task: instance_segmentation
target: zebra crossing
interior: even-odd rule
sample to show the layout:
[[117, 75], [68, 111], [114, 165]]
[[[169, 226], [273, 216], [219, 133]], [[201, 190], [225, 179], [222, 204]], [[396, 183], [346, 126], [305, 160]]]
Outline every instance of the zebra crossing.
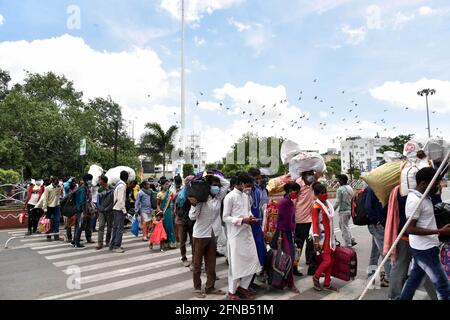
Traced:
[[[181, 264], [179, 249], [162, 252], [150, 250], [147, 243], [127, 232], [123, 236], [123, 246], [125, 253], [112, 253], [106, 248], [96, 251], [97, 232], [92, 235], [93, 244], [87, 244], [84, 250], [74, 249], [70, 244], [59, 241], [47, 242], [45, 238], [30, 238], [20, 239], [20, 247], [29, 250], [43, 258], [50, 263], [67, 277], [68, 284], [58, 293], [40, 298], [44, 300], [78, 300], [82, 299], [95, 300], [111, 299], [124, 300], [164, 300], [168, 299], [197, 300], [221, 300], [227, 297], [210, 295], [203, 299], [197, 298], [193, 292], [192, 272]], [[337, 293], [324, 291], [318, 292], [313, 290], [311, 276], [299, 278], [295, 278], [300, 294], [285, 290], [266, 289], [264, 284], [256, 282], [261, 288], [257, 291], [256, 300], [338, 300], [342, 299], [351, 300], [357, 299], [367, 283], [367, 279], [358, 278], [347, 283], [336, 279], [332, 281], [341, 291]], [[216, 272], [219, 278], [216, 282], [216, 287], [227, 292], [227, 280], [228, 268], [225, 258], [217, 258]], [[425, 299], [427, 295], [419, 291], [416, 295], [416, 299]], [[187, 246], [187, 254], [190, 259], [191, 247]], [[206, 283], [206, 276], [202, 273], [202, 282]], [[16, 233], [10, 232], [11, 237]], [[372, 290], [381, 289], [376, 287]]]

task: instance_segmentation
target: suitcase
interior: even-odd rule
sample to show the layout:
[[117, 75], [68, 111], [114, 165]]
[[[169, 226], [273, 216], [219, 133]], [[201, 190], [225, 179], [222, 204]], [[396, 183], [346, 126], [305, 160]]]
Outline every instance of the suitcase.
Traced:
[[[334, 261], [332, 273], [332, 276], [336, 278], [344, 281], [348, 281], [352, 280], [356, 277], [357, 273], [357, 255], [354, 249], [346, 247], [336, 246], [336, 249], [334, 253]], [[316, 257], [317, 267], [321, 262], [321, 257], [320, 255]]]

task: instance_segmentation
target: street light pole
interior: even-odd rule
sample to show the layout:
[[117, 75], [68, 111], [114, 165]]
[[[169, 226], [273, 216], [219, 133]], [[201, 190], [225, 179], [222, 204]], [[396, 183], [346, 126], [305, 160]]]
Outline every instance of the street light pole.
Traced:
[[426, 99], [427, 120], [428, 128], [428, 135], [429, 139], [431, 136], [431, 132], [429, 114], [428, 95], [432, 95], [436, 93], [436, 91], [437, 90], [428, 88], [429, 89], [424, 89], [420, 91], [417, 92], [418, 95], [423, 96], [425, 95]]

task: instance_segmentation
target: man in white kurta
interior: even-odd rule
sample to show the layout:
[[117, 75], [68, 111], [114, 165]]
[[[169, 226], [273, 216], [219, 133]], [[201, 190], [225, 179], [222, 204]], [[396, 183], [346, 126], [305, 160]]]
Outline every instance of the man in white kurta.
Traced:
[[229, 295], [230, 299], [237, 300], [236, 292], [242, 293], [246, 299], [251, 296], [248, 290], [250, 284], [253, 277], [261, 268], [258, 258], [255, 242], [253, 237], [251, 225], [259, 222], [251, 213], [249, 194], [253, 185], [251, 177], [247, 174], [243, 174], [238, 177], [237, 186], [224, 198], [224, 204], [223, 219], [226, 224], [227, 235], [228, 239], [227, 248], [227, 255], [229, 263], [228, 277]]

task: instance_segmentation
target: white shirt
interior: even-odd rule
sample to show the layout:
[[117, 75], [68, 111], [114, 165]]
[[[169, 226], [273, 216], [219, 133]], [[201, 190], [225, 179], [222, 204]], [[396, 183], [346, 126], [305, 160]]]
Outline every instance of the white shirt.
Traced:
[[242, 224], [243, 219], [251, 216], [250, 200], [248, 195], [235, 188], [224, 198], [224, 204], [223, 219], [226, 224], [227, 236], [227, 255], [229, 263], [230, 273], [233, 280], [252, 275], [260, 271], [261, 267], [259, 263], [255, 242], [253, 235], [251, 226], [247, 224]]
[[115, 204], [113, 208], [113, 210], [121, 211], [124, 213], [122, 214], [127, 214], [126, 207], [126, 185], [123, 181], [119, 181], [116, 186], [114, 192], [114, 200]]
[[198, 238], [203, 238], [218, 237], [221, 231], [221, 227], [220, 213], [222, 201], [226, 195], [228, 189], [230, 184], [226, 179], [219, 177], [221, 181], [221, 185], [220, 192], [215, 197], [209, 196], [207, 202], [202, 203], [198, 203], [196, 206], [192, 206], [189, 215], [189, 219], [197, 221], [194, 225], [193, 232], [193, 237]]
[[32, 193], [30, 198], [28, 202], [29, 205], [36, 205], [38, 203], [39, 199], [39, 195], [41, 188], [41, 186], [39, 186], [35, 185], [32, 190]]
[[[430, 229], [437, 229], [436, 220], [435, 220], [433, 204], [430, 198], [426, 197], [412, 219], [417, 220], [416, 226], [421, 228]], [[421, 235], [413, 235], [409, 234], [409, 241], [411, 248], [418, 250], [427, 250], [439, 246], [439, 242], [438, 235], [429, 235], [425, 236]], [[419, 202], [422, 196], [422, 194], [416, 190], [411, 190], [408, 194], [405, 211], [406, 217], [408, 218], [412, 215], [415, 208]]]

